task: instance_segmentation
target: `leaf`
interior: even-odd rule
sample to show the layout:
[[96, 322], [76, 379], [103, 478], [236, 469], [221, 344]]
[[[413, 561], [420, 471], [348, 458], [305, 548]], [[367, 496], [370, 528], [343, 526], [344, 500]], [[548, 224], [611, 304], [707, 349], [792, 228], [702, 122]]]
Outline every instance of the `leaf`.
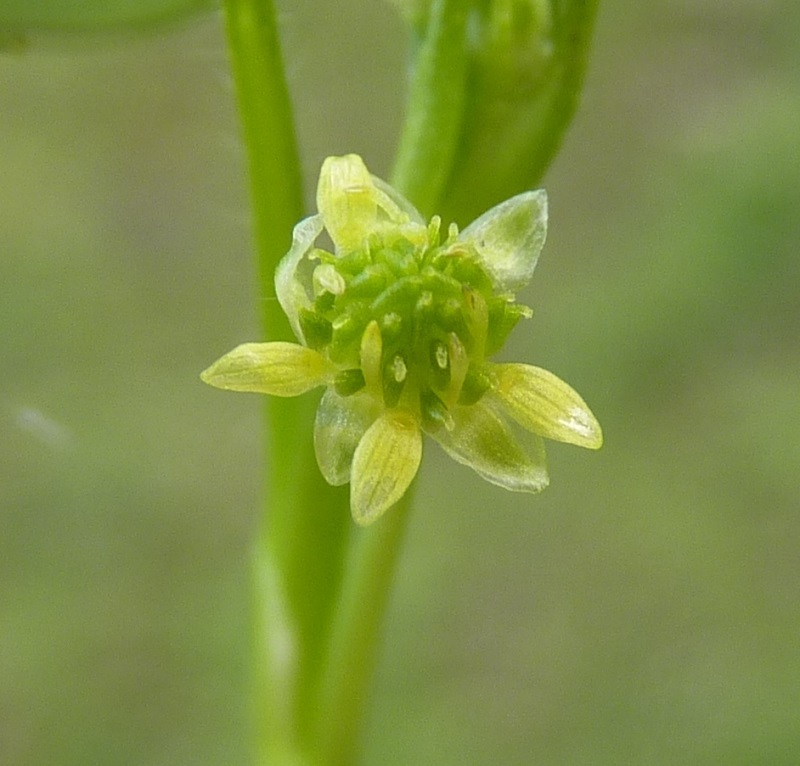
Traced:
[[136, 27], [141, 28], [179, 19], [201, 11], [215, 9], [219, 4], [211, 0], [0, 0], [0, 28], [5, 38], [11, 34], [29, 33], [34, 31], [53, 32], [87, 32]]
[[[471, 3], [467, 23], [463, 23], [464, 3], [447, 0], [394, 0], [414, 28], [420, 43], [414, 48], [411, 85], [406, 123], [393, 179], [424, 213], [439, 212], [444, 220], [465, 223], [502, 200], [540, 185], [544, 172], [555, 155], [578, 104], [598, 0], [486, 0]], [[439, 29], [448, 32], [447, 38], [435, 34]]]
[[454, 163], [458, 161], [457, 144], [464, 120], [468, 86], [469, 0], [437, 0], [424, 10], [420, 7], [409, 15], [417, 18], [417, 38], [409, 87], [407, 111], [391, 182], [427, 216], [435, 213]]

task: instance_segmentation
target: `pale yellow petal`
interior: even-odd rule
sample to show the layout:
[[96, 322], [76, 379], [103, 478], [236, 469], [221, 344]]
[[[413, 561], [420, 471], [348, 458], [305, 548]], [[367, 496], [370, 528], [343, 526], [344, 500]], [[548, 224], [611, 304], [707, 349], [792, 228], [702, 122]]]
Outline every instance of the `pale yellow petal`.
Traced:
[[380, 416], [365, 433], [355, 452], [352, 465], [351, 488], [351, 509], [354, 520], [361, 525], [368, 525], [377, 519], [403, 496], [417, 473], [422, 453], [422, 435], [416, 418], [409, 413], [399, 410], [390, 410]]
[[317, 206], [326, 228], [338, 250], [345, 252], [361, 247], [368, 236], [375, 228], [377, 220], [377, 193], [371, 176], [360, 156], [353, 154], [343, 156], [326, 158], [321, 169], [317, 191]]
[[248, 343], [240, 345], [219, 359], [201, 374], [201, 380], [213, 386], [227, 390], [263, 393], [278, 396], [287, 397], [299, 395], [317, 386], [326, 384], [334, 371], [329, 362], [317, 352], [299, 344], [280, 342], [266, 343]]
[[494, 394], [502, 401], [510, 415], [525, 428], [543, 437], [597, 450], [603, 443], [602, 431], [598, 422], [580, 395], [558, 377], [544, 369], [522, 364], [500, 364], [492, 367], [497, 383]]

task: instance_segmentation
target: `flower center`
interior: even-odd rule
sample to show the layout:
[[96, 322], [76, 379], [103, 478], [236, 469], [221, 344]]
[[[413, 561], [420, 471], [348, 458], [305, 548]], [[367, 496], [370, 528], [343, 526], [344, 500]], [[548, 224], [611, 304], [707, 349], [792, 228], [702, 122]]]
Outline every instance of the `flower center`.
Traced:
[[[454, 404], [476, 402], [490, 385], [482, 370], [486, 357], [498, 350], [521, 317], [531, 315], [529, 308], [515, 303], [511, 295], [495, 294], [493, 283], [470, 246], [457, 240], [457, 227], [451, 226], [444, 244], [440, 242], [438, 217], [429, 225], [427, 242], [420, 244], [403, 236], [396, 228], [372, 234], [362, 248], [338, 255], [315, 249], [309, 257], [319, 261], [312, 273], [313, 305], [300, 311], [300, 323], [308, 345], [327, 355], [341, 370], [336, 379], [336, 391], [347, 397], [367, 386], [388, 407], [402, 406], [419, 414], [428, 427], [453, 427], [449, 410]], [[367, 358], [375, 361], [375, 376], [368, 368]], [[378, 330], [367, 333], [367, 328], [375, 324]]]

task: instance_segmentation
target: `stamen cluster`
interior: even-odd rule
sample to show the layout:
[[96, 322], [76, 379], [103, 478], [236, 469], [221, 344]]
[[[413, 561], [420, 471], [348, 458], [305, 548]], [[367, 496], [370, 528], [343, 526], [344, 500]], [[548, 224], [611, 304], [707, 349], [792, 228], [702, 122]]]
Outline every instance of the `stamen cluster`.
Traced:
[[474, 404], [491, 386], [482, 366], [486, 357], [499, 349], [521, 317], [532, 315], [529, 308], [515, 303], [510, 295], [499, 295], [472, 247], [457, 241], [458, 229], [453, 224], [444, 243], [440, 243], [440, 220], [436, 216], [428, 227], [425, 242], [416, 242], [396, 232], [370, 235], [365, 247], [339, 256], [317, 248], [311, 257], [319, 262], [312, 271], [313, 304], [299, 311], [300, 326], [308, 346], [324, 353], [339, 368], [333, 383], [339, 396], [349, 396], [367, 388], [388, 408], [400, 405], [419, 414], [426, 428], [453, 427], [449, 409], [454, 404]]

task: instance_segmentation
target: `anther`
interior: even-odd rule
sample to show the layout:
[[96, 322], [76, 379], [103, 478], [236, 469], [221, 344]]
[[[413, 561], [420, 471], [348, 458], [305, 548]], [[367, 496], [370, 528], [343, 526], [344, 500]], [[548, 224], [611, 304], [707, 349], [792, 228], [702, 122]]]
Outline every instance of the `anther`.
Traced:
[[434, 297], [432, 292], [428, 290], [424, 290], [418, 299], [416, 305], [417, 312], [426, 311], [434, 305]]
[[455, 222], [451, 222], [448, 227], [448, 241], [455, 241], [458, 236], [458, 227]]
[[334, 295], [339, 295], [343, 294], [346, 288], [346, 283], [343, 277], [338, 273], [333, 265], [328, 263], [319, 265], [315, 268], [312, 276], [314, 295], [318, 296], [324, 292], [330, 293]]
[[450, 362], [450, 355], [446, 344], [439, 340], [435, 340], [431, 344], [429, 348], [430, 380], [431, 385], [438, 391], [443, 392], [447, 390], [449, 386], [451, 377]]
[[403, 390], [408, 371], [405, 361], [401, 355], [396, 354], [386, 363], [383, 369], [382, 389], [384, 404], [390, 408], [396, 406]]
[[442, 342], [436, 343], [435, 354], [434, 354], [437, 366], [443, 371], [447, 368], [449, 361], [449, 357], [447, 348]]
[[381, 320], [381, 329], [384, 335], [389, 338], [395, 338], [399, 335], [402, 328], [402, 318], [398, 312], [389, 312], [384, 314]]
[[420, 393], [420, 409], [424, 425], [428, 429], [432, 431], [438, 430], [443, 426], [448, 431], [452, 431], [455, 425], [453, 417], [442, 400], [432, 390], [427, 390]]
[[390, 367], [393, 376], [396, 383], [401, 383], [406, 379], [407, 373], [407, 367], [403, 359], [400, 355], [396, 355], [392, 361]]

